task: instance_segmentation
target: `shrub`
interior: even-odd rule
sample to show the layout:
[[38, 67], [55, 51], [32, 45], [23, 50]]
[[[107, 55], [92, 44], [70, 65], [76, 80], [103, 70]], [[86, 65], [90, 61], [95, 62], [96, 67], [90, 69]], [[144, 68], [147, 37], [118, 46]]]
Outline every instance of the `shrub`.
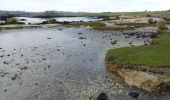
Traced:
[[56, 19], [49, 19], [48, 22], [49, 24], [53, 24], [57, 22]]
[[152, 18], [149, 18], [148, 21], [150, 24], [153, 24], [154, 22]]
[[11, 18], [7, 19], [6, 23], [9, 24], [17, 24], [17, 19], [13, 17], [14, 18]]
[[151, 15], [149, 14], [147, 14], [146, 17], [151, 17]]
[[160, 20], [161, 21], [157, 21], [157, 29], [159, 30], [163, 30], [167, 29], [167, 28], [164, 21]]

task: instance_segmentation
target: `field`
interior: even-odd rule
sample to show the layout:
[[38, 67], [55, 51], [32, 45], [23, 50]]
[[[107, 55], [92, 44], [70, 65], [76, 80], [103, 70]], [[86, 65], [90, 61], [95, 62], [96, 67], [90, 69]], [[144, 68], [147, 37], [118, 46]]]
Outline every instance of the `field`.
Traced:
[[153, 41], [154, 44], [141, 46], [133, 47], [129, 47], [114, 49], [109, 50], [107, 53], [106, 61], [107, 60], [113, 60], [115, 63], [120, 64], [134, 64], [145, 65], [153, 67], [164, 66], [169, 67], [170, 65], [170, 47], [170, 33], [160, 33], [160, 35], [155, 39]]

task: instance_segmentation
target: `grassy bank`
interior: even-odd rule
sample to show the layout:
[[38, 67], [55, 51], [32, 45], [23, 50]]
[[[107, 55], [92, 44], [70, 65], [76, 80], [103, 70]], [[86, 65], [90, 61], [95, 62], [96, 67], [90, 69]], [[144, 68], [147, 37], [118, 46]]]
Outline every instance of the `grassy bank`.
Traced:
[[77, 22], [71, 23], [68, 25], [75, 26], [89, 26], [93, 28], [94, 29], [103, 31], [101, 30], [117, 30], [115, 31], [124, 30], [130, 30], [136, 28], [147, 27], [156, 26], [154, 24], [142, 23], [122, 23], [116, 24], [115, 22], [116, 26], [111, 27], [107, 27], [105, 23], [101, 21], [96, 21], [98, 22]]
[[109, 61], [114, 61], [114, 63], [119, 64], [137, 64], [150, 66], [154, 67], [163, 66], [169, 67], [170, 65], [170, 33], [160, 33], [160, 35], [155, 39], [153, 41], [155, 44], [143, 46], [129, 47], [114, 49], [110, 49], [107, 53], [106, 60]]
[[133, 29], [129, 27], [125, 28], [127, 27], [123, 28], [125, 27], [107, 27], [105, 23], [103, 22], [98, 21], [96, 22], [77, 22], [71, 23], [68, 25], [75, 26], [89, 26], [93, 28], [94, 29], [103, 31], [101, 30], [124, 30], [127, 29], [125, 30], [129, 29]]

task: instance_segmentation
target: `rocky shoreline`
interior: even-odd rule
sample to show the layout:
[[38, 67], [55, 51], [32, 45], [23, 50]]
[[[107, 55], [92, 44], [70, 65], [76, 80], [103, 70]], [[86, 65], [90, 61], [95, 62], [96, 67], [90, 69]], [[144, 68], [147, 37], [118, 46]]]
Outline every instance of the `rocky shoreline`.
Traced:
[[164, 91], [168, 91], [168, 90], [170, 87], [170, 68], [166, 67], [157, 68], [141, 65], [123, 65], [115, 64], [114, 61], [109, 61], [107, 58], [105, 61], [107, 69], [112, 73], [119, 76], [120, 77], [128, 84], [150, 92]]

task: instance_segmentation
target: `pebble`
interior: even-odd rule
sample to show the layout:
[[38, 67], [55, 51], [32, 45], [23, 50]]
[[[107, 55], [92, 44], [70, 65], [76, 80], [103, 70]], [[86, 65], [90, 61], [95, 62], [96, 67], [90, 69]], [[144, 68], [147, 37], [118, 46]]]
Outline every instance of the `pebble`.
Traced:
[[130, 91], [129, 96], [135, 99], [137, 99], [139, 97], [139, 93], [137, 92], [131, 92]]
[[97, 100], [108, 100], [108, 97], [106, 93], [101, 93], [97, 98]]

